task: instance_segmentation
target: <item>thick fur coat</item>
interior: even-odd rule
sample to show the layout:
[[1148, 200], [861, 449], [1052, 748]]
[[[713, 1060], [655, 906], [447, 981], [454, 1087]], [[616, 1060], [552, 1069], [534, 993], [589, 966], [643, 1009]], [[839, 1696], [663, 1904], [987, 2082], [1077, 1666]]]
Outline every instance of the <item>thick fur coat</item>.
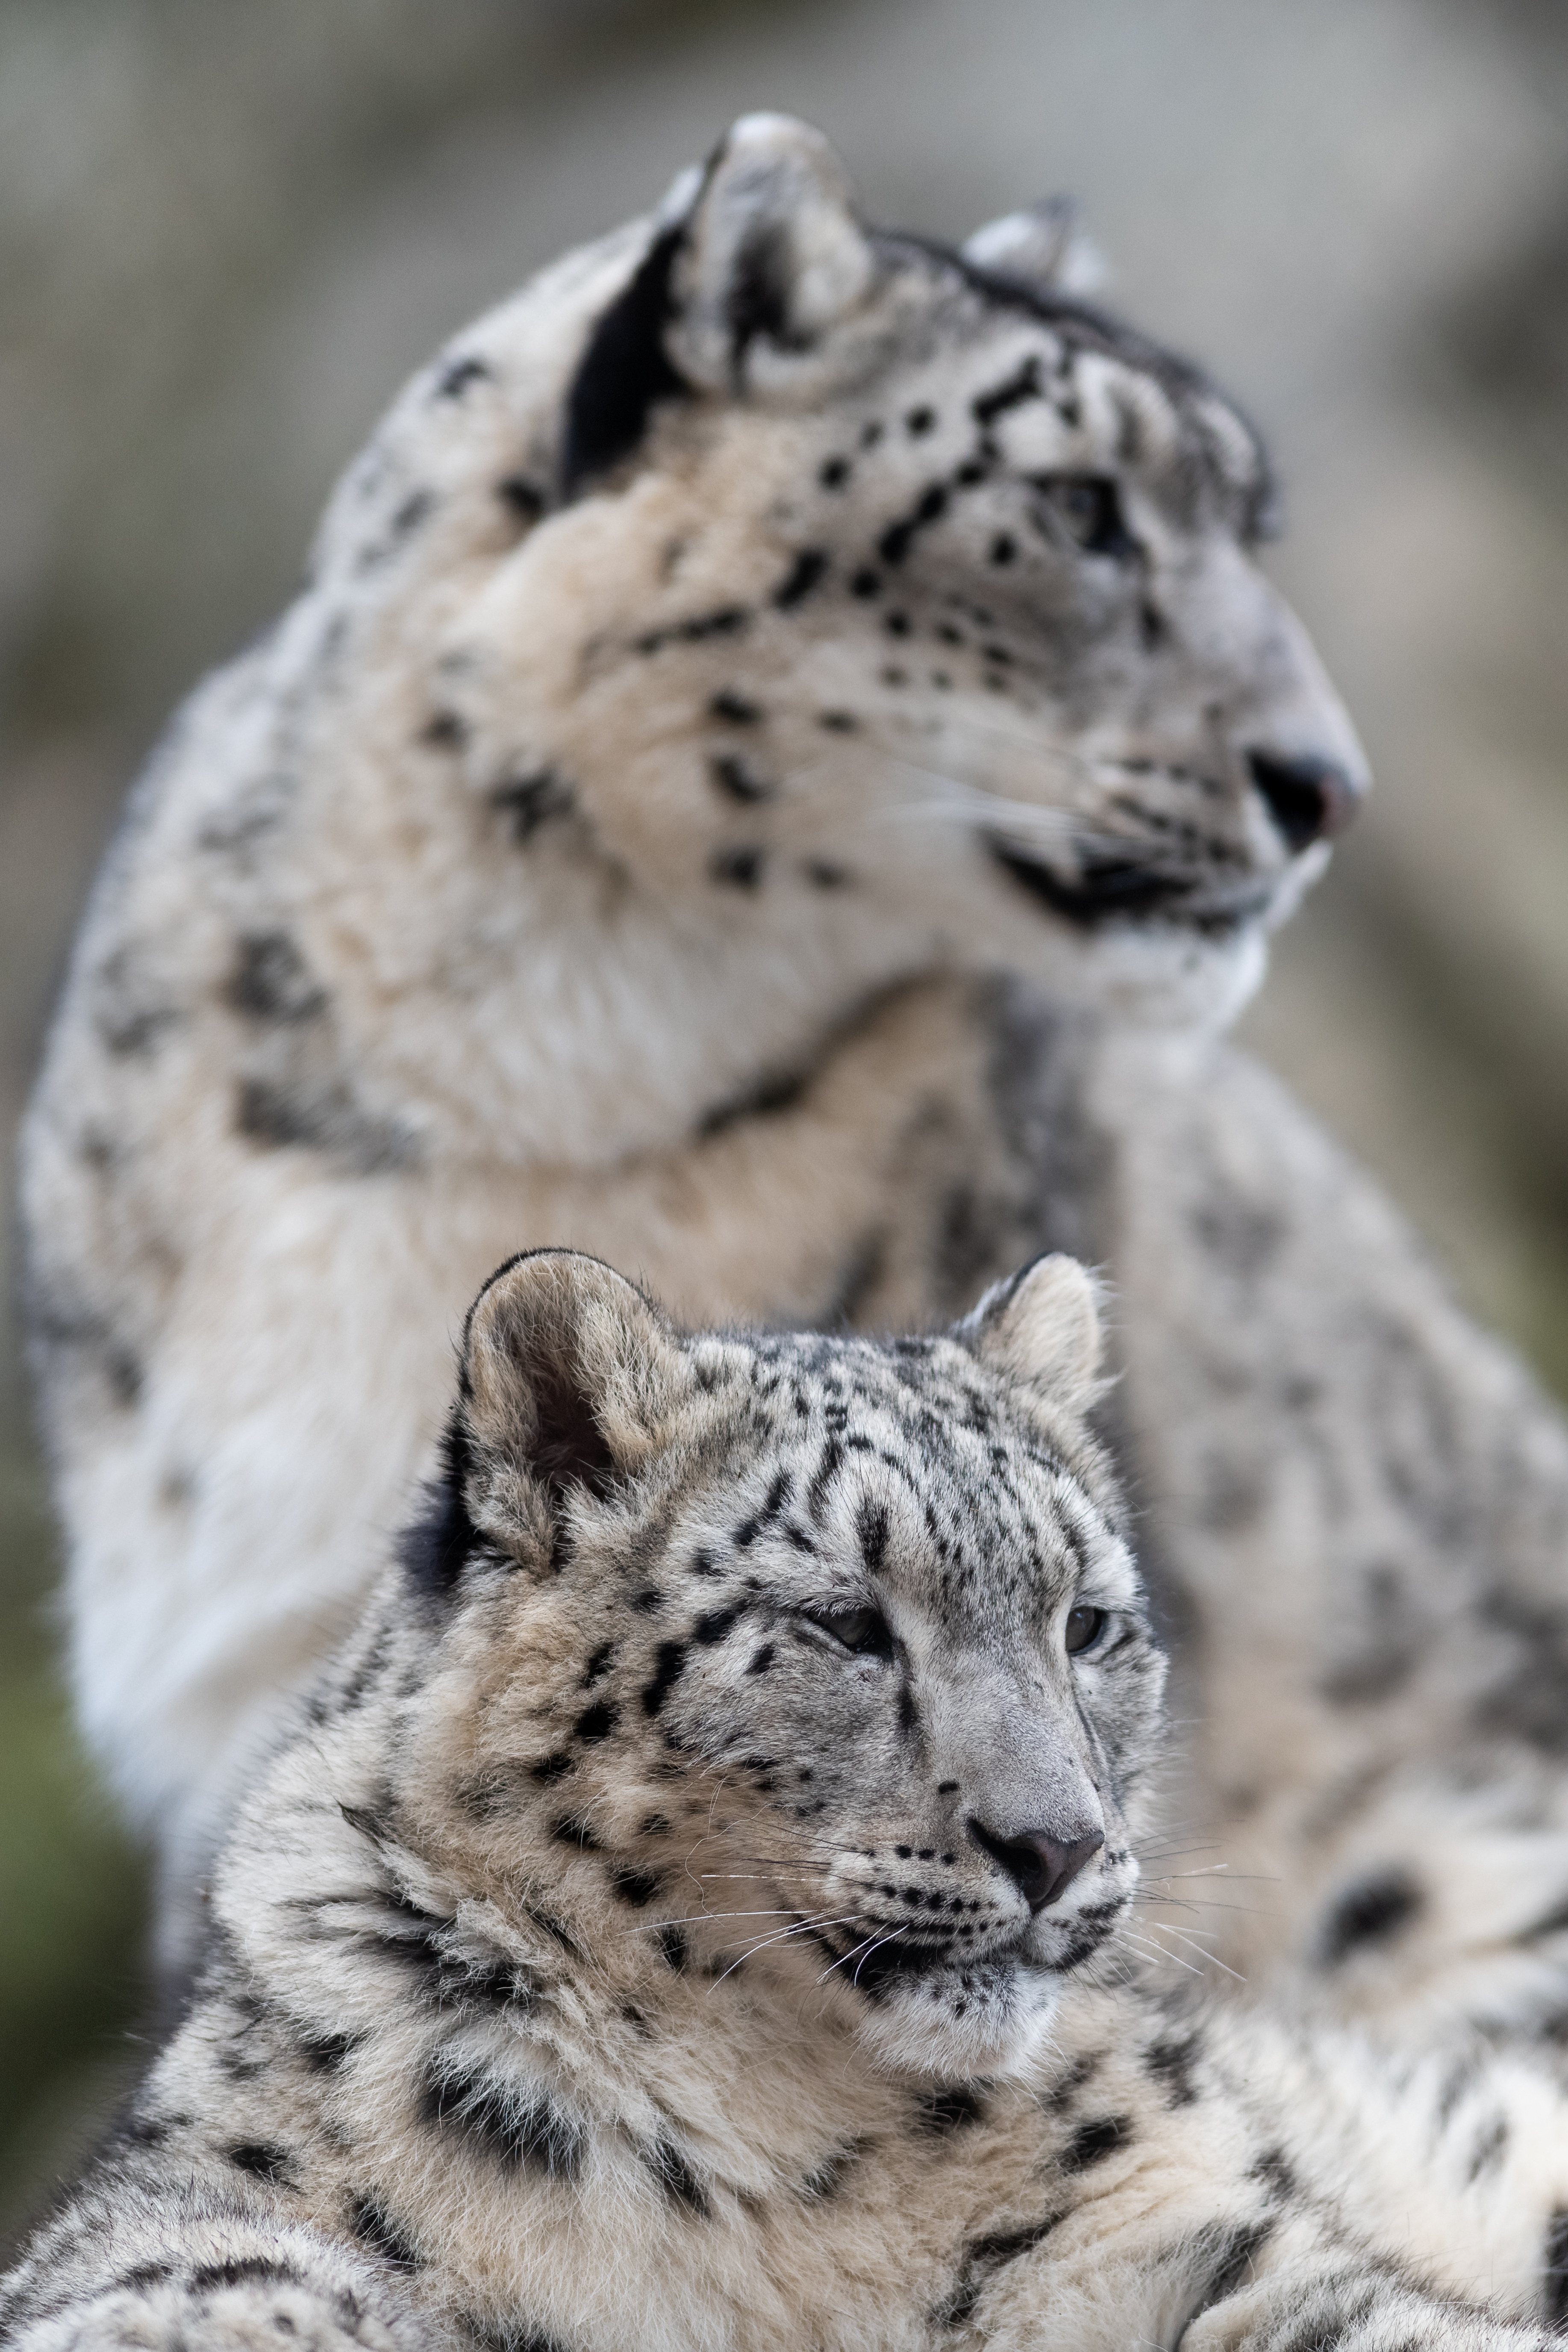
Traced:
[[167, 1855], [171, 1949], [179, 1947], [224, 1806], [359, 1605], [437, 1439], [458, 1317], [488, 1266], [521, 1244], [574, 1243], [634, 1268], [693, 1320], [930, 1328], [1036, 1247], [1070, 1247], [1110, 1271], [1121, 1377], [1106, 1425], [1142, 1510], [1156, 1601], [1175, 1648], [1192, 1837], [1264, 1891], [1206, 1919], [1231, 1965], [1383, 2014], [1546, 2027], [1567, 2014], [1568, 1440], [1520, 1368], [1461, 1320], [1397, 1221], [1275, 1087], [1213, 1040], [1365, 782], [1352, 734], [1299, 627], [1256, 565], [1271, 492], [1256, 436], [1200, 374], [1063, 290], [1058, 215], [996, 223], [957, 254], [862, 227], [834, 158], [799, 124], [747, 120], [658, 214], [564, 261], [458, 340], [408, 389], [337, 494], [300, 603], [185, 710], [136, 796], [86, 921], [26, 1138], [31, 1322], [69, 1549], [74, 1673], [85, 1725]]
[[895, 2352], [1155, 2347], [1262, 2352], [1543, 2352], [1563, 2313], [1568, 2144], [1538, 2126], [1552, 2099], [1540, 2076], [1477, 2052], [1400, 2071], [1333, 2032], [1314, 2038], [1171, 2002], [1139, 1982], [1129, 1922], [1152, 1787], [1163, 1672], [1104, 1456], [1085, 1424], [1099, 1389], [1093, 1289], [1071, 1261], [1040, 1261], [941, 1339], [687, 1338], [596, 1261], [542, 1252], [500, 1270], [471, 1317], [441, 1481], [334, 1669], [297, 1712], [236, 1825], [216, 1876], [211, 1954], [184, 2024], [152, 2071], [111, 2148], [0, 2288], [0, 2321], [16, 2351], [462, 2352]]

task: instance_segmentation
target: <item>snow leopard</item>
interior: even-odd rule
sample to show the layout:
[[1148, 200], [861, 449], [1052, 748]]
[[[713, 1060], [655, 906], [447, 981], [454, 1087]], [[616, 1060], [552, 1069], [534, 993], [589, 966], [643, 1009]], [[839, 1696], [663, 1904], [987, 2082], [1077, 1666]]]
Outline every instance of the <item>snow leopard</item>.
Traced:
[[543, 1250], [503, 1265], [469, 1315], [439, 1476], [345, 1646], [260, 1767], [215, 1874], [208, 1957], [187, 2012], [98, 2165], [0, 2284], [0, 2324], [16, 2352], [261, 2352], [268, 2346], [570, 2352], [1160, 2346], [1263, 2352], [1522, 2352], [1561, 2340], [1568, 2145], [1511, 2128], [1542, 2083], [1475, 2053], [1394, 2074], [1357, 2051], [1152, 1992], [1124, 1948], [1157, 1765], [1163, 1670], [1106, 1454], [1090, 1429], [1101, 1357], [1093, 1281], [1069, 1258], [1037, 1260], [941, 1337], [683, 1335], [637, 1286], [587, 1255]]
[[398, 401], [332, 501], [305, 591], [275, 629], [196, 694], [137, 791], [85, 920], [25, 1139], [30, 1322], [68, 1549], [74, 1678], [85, 1728], [165, 1853], [167, 1945], [178, 1953], [221, 1816], [282, 1709], [350, 1622], [440, 1432], [450, 1334], [485, 1270], [521, 1244], [572, 1243], [631, 1267], [691, 1321], [931, 1329], [1035, 1249], [1075, 1251], [1114, 1282], [1120, 1383], [1105, 1408], [1181, 1686], [1183, 1818], [1250, 1893], [1208, 1920], [1229, 1968], [1352, 2011], [1543, 2028], [1568, 2014], [1567, 1616], [1568, 1442], [1521, 1370], [1458, 1317], [1399, 1223], [1268, 1078], [1215, 1040], [1366, 786], [1363, 754], [1301, 628], [1258, 567], [1276, 499], [1258, 434], [1205, 377], [1075, 292], [1071, 233], [1051, 206], [989, 225], [958, 250], [864, 226], [837, 157], [798, 122], [746, 117], [654, 214], [560, 263], [451, 343]]

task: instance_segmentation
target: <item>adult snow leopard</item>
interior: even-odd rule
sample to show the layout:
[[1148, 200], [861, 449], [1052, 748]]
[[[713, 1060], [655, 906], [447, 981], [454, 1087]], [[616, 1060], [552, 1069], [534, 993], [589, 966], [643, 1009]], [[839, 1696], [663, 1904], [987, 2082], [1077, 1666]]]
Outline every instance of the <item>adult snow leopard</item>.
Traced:
[[1085, 1425], [1098, 1386], [1094, 1293], [1080, 1267], [1056, 1256], [998, 1286], [950, 1337], [909, 1340], [679, 1336], [636, 1288], [592, 1259], [542, 1251], [500, 1269], [470, 1317], [442, 1483], [335, 1668], [297, 1712], [241, 1815], [216, 1875], [212, 1955], [182, 2030], [153, 2069], [110, 2152], [0, 2288], [0, 2324], [16, 2352], [480, 2347], [572, 2352], [1149, 2346], [1500, 2352], [1559, 2342], [1568, 2147], [1510, 2126], [1543, 2087], [1496, 2059], [1391, 2079], [1346, 2046], [1181, 2010], [1119, 1977], [1163, 1679], [1104, 1457]]
[[26, 1141], [32, 1317], [69, 1546], [75, 1675], [85, 1722], [188, 1890], [246, 1758], [351, 1613], [439, 1423], [449, 1331], [486, 1267], [521, 1242], [576, 1242], [635, 1267], [693, 1318], [930, 1326], [1036, 1246], [1068, 1245], [1107, 1265], [1120, 1292], [1121, 1425], [1184, 1679], [1194, 1836], [1268, 1885], [1215, 1923], [1234, 1965], [1326, 1970], [1338, 1994], [1542, 2018], [1567, 2005], [1568, 1839], [1557, 1829], [1568, 1446], [1522, 1376], [1459, 1321], [1380, 1204], [1263, 1078], [1204, 1039], [1258, 976], [1264, 930], [1291, 908], [1365, 781], [1353, 737], [1301, 634], [1254, 562], [1271, 494], [1256, 436], [1199, 374], [1061, 289], [1054, 213], [993, 225], [959, 254], [861, 226], [835, 158], [802, 125], [749, 117], [657, 215], [566, 260], [454, 343], [403, 397], [334, 500], [307, 591], [273, 634], [197, 694], [138, 793], [86, 922]]

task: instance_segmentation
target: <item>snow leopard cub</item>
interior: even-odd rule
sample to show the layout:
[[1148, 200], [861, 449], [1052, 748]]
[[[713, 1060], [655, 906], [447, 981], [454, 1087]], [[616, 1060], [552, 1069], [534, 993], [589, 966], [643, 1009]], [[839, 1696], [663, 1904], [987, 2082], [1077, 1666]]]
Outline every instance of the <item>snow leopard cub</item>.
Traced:
[[[1123, 1946], [1164, 1679], [1104, 1456], [1085, 1430], [1100, 1355], [1093, 1286], [1072, 1260], [1048, 1256], [996, 1287], [945, 1338], [687, 1337], [598, 1260], [542, 1251], [503, 1266], [470, 1314], [441, 1483], [330, 1676], [300, 1707], [232, 1832], [213, 1894], [211, 1954], [190, 2010], [101, 2163], [0, 2288], [0, 2326], [24, 2352], [505, 2346], [514, 2352], [1049, 2345], [1498, 2349], [1552, 2341], [1568, 2160], [1523, 2159], [1505, 2112], [1546, 2093], [1504, 2065], [1381, 2082], [1349, 2044], [1299, 2045], [1256, 2021], [1184, 2014], [1129, 1978]], [[1347, 2231], [1323, 2182], [1346, 2189], [1367, 2242]]]

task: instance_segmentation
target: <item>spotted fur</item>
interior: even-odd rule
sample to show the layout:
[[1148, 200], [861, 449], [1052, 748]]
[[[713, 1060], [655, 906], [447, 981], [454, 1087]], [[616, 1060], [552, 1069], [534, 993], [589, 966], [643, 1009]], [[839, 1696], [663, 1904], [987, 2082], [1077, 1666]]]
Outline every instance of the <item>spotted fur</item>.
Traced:
[[[1357, 2053], [1181, 2013], [1127, 1974], [1126, 1934], [1163, 1678], [1103, 1454], [1086, 1430], [1100, 1353], [1091, 1286], [1071, 1261], [1049, 1257], [998, 1288], [947, 1339], [686, 1338], [597, 1261], [544, 1252], [501, 1269], [470, 1317], [444, 1488], [409, 1536], [339, 1662], [280, 1742], [231, 1838], [214, 1886], [212, 1952], [187, 2016], [99, 2166], [0, 2288], [6, 2339], [23, 2352], [117, 2347], [554, 2347], [554, 2351], [1123, 2344], [1490, 2352], [1545, 2344], [1568, 2152], [1543, 2171], [1514, 2158], [1507, 2069], [1474, 2063], [1435, 2126], [1424, 2081], [1368, 2077]], [[1093, 1850], [1055, 1891], [1029, 1887], [1028, 1838]], [[1335, 2131], [1393, 2144], [1348, 2160]]]
[[520, 1243], [573, 1241], [637, 1268], [693, 1320], [929, 1328], [1035, 1248], [1065, 1246], [1108, 1265], [1119, 1293], [1114, 1437], [1144, 1511], [1156, 1596], [1176, 1647], [1192, 1840], [1271, 1894], [1204, 1916], [1232, 1966], [1378, 2015], [1552, 2030], [1568, 2012], [1568, 1821], [1560, 1770], [1568, 1704], [1568, 1443], [1524, 1377], [1456, 1316], [1400, 1228], [1278, 1091], [1202, 1034], [1241, 995], [1363, 779], [1352, 737], [1298, 628], [1255, 564], [1271, 492], [1257, 436], [1202, 377], [1064, 289], [1059, 213], [995, 224], [958, 254], [861, 227], [835, 161], [802, 126], [754, 118], [656, 215], [563, 262], [458, 340], [406, 392], [337, 494], [305, 593], [274, 631], [195, 697], [138, 793], [85, 926], [26, 1141], [30, 1314], [69, 1547], [75, 1679], [86, 1727], [165, 1853], [173, 1948], [225, 1803], [357, 1605], [438, 1437], [451, 1329], [486, 1269]]

